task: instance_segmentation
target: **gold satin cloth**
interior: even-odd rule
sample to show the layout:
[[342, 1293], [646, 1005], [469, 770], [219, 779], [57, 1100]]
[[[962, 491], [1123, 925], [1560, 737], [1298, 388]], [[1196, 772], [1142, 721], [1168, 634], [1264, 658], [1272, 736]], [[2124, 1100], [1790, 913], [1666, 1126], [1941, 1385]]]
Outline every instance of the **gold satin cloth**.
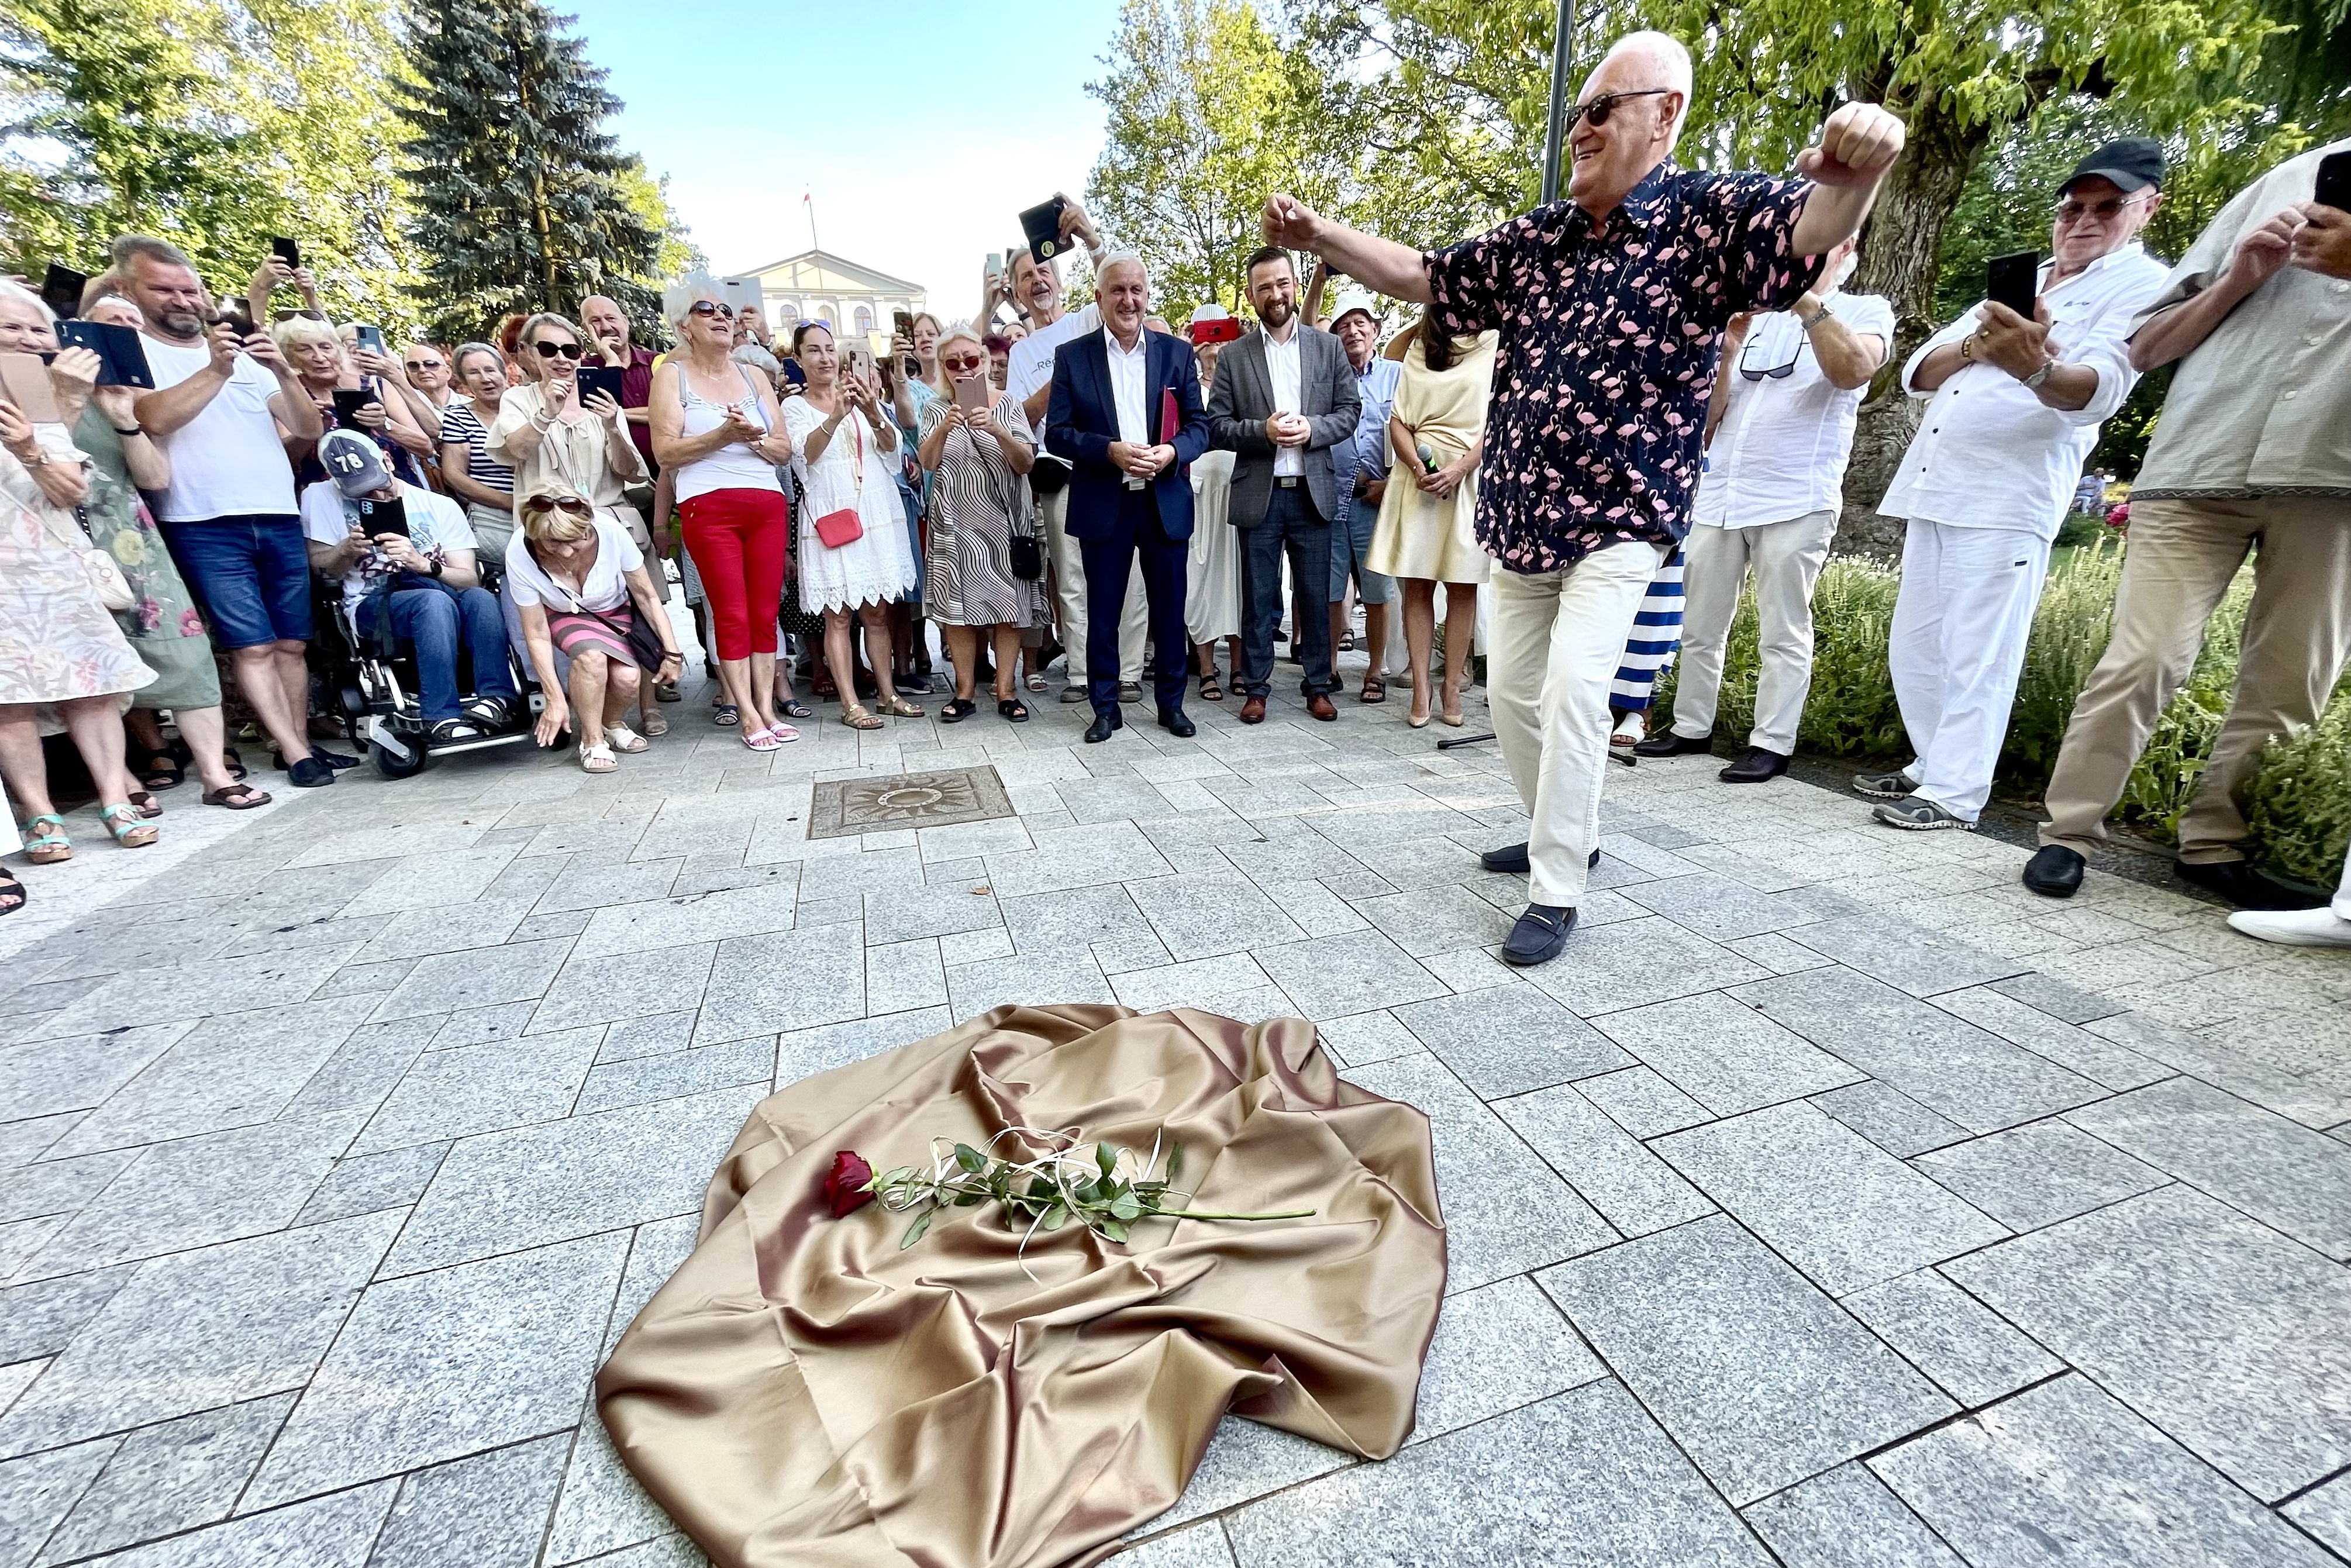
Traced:
[[[758, 1105], [708, 1186], [697, 1248], [625, 1333], [597, 1380], [601, 1414], [620, 1454], [642, 1483], [720, 1568], [1047, 1568], [1092, 1563], [1177, 1500], [1226, 1409], [1370, 1458], [1387, 1458], [1412, 1431], [1418, 1379], [1445, 1287], [1446, 1245], [1425, 1114], [1342, 1082], [1303, 1019], [1249, 1026], [1206, 1013], [1074, 1006], [999, 1009], [927, 1040], [804, 1080]], [[1157, 1131], [1180, 1143], [1193, 1207], [1246, 1211], [1314, 1207], [1313, 1218], [1266, 1222], [1138, 1221], [1127, 1247], [1101, 1241], [1074, 1222], [1029, 1241], [1026, 1274], [1001, 1205], [945, 1209], [910, 1250], [898, 1244], [913, 1217], [870, 1205], [835, 1221], [820, 1193], [836, 1150], [856, 1151], [877, 1170], [930, 1164], [935, 1135], [977, 1145], [1013, 1124], [1080, 1132], [1147, 1156]]]

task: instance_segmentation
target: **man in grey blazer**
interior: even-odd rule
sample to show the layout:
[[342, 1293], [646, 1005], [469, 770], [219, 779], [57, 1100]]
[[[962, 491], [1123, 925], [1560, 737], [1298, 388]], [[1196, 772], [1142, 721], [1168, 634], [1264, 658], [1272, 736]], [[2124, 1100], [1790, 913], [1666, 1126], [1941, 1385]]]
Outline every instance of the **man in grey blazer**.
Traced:
[[[1236, 452], [1228, 518], [1241, 531], [1244, 617], [1241, 722], [1262, 723], [1273, 670], [1272, 632], [1282, 613], [1282, 556], [1318, 607], [1329, 573], [1331, 522], [1338, 508], [1331, 449], [1352, 436], [1361, 411], [1356, 378], [1338, 338], [1300, 319], [1295, 267], [1287, 250], [1269, 246], [1249, 257], [1246, 278], [1260, 327], [1226, 348], [1218, 359], [1207, 410], [1213, 446]], [[1329, 694], [1337, 690], [1329, 623], [1321, 613], [1300, 615], [1297, 627], [1309, 711], [1318, 720], [1334, 721], [1338, 714]]]

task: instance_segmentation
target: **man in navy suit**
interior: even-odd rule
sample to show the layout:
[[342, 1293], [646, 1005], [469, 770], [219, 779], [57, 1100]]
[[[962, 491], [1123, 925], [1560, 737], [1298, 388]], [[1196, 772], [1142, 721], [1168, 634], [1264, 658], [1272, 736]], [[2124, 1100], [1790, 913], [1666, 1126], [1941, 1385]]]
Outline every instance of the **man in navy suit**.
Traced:
[[1185, 608], [1194, 500], [1186, 468], [1207, 449], [1209, 435], [1193, 350], [1183, 340], [1144, 328], [1149, 282], [1141, 258], [1130, 252], [1109, 256], [1097, 271], [1097, 299], [1102, 329], [1063, 343], [1055, 352], [1045, 440], [1048, 450], [1073, 464], [1065, 531], [1080, 541], [1089, 591], [1086, 664], [1095, 719], [1083, 737], [1088, 743], [1105, 742], [1122, 725], [1117, 691], [1118, 631], [1133, 563], [1139, 553], [1153, 646], [1152, 670], [1160, 725], [1181, 738], [1193, 736], [1196, 727], [1182, 710], [1188, 644]]

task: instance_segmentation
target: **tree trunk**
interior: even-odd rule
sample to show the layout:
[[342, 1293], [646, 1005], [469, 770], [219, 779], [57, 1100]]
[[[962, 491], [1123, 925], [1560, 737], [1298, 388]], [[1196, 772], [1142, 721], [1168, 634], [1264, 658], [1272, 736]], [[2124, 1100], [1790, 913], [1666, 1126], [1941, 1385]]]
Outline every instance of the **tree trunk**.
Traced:
[[1888, 178], [1865, 228], [1859, 267], [1849, 287], [1855, 292], [1887, 297], [1896, 312], [1896, 336], [1886, 371], [1862, 409], [1844, 488], [1844, 510], [1835, 546], [1842, 551], [1892, 555], [1899, 549], [1902, 526], [1876, 510], [1897, 470], [1917, 423], [1917, 405], [1898, 389], [1898, 370], [1910, 352], [1938, 326], [1931, 318], [1942, 238], [1970, 175], [1998, 128], [1982, 124], [1960, 127], [1941, 109], [1931, 106], [1910, 111], [1907, 149]]

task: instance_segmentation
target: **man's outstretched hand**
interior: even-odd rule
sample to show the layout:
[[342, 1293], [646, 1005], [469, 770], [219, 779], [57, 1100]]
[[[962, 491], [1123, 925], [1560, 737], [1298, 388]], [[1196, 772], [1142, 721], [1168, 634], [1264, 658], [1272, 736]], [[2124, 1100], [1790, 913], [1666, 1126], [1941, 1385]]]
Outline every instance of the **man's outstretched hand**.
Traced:
[[1906, 142], [1906, 131], [1901, 120], [1877, 105], [1855, 102], [1845, 104], [1831, 114], [1823, 126], [1818, 143], [1797, 154], [1796, 170], [1819, 184], [1833, 186], [1864, 186], [1878, 179], [1896, 161]]

